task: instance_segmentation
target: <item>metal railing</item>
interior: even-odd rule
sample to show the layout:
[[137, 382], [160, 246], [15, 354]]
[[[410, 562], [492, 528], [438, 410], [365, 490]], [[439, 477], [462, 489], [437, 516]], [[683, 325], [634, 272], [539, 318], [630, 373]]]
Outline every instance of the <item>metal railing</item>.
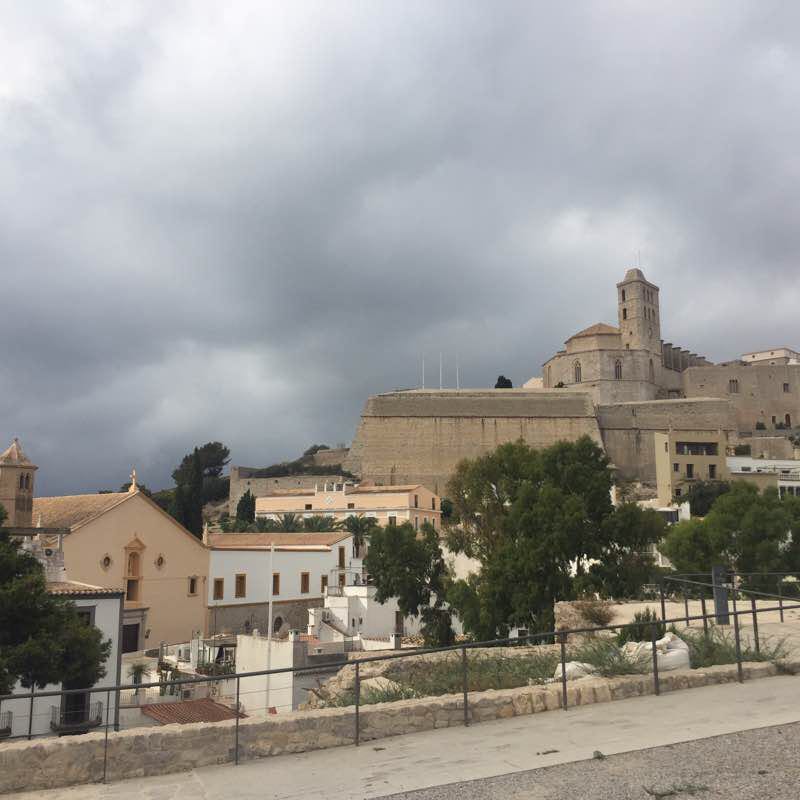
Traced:
[[13, 715], [11, 711], [7, 711], [0, 713], [0, 738], [6, 738], [11, 735], [12, 729]]
[[[257, 715], [250, 710], [247, 695], [263, 694], [262, 688], [257, 691], [244, 682], [254, 678], [266, 678], [268, 682], [265, 717], [280, 710], [293, 710], [293, 704], [270, 706], [270, 684], [281, 676], [301, 679], [339, 671], [343, 664], [330, 665], [311, 665], [242, 672], [220, 677], [194, 677], [135, 684], [123, 684], [99, 688], [36, 692], [0, 696], [0, 705], [9, 701], [22, 701], [29, 705], [28, 738], [32, 738], [32, 722], [36, 699], [58, 697], [64, 706], [66, 696], [78, 694], [104, 696], [104, 702], [92, 702], [82, 724], [85, 728], [87, 719], [96, 727], [103, 726], [105, 735], [102, 781], [106, 781], [108, 773], [108, 742], [110, 731], [125, 728], [117, 722], [120, 692], [158, 688], [165, 693], [196, 697], [202, 694], [198, 690], [205, 685], [207, 695], [228, 706], [235, 721], [233, 728], [233, 763], [238, 766], [242, 755], [239, 738], [240, 717]], [[470, 651], [501, 646], [531, 647], [531, 655], [542, 645], [548, 645], [560, 666], [560, 679], [552, 678], [544, 682], [560, 685], [560, 707], [565, 711], [569, 710], [568, 680], [566, 667], [569, 655], [568, 638], [574, 635], [593, 636], [602, 632], [616, 633], [629, 628], [643, 628], [640, 620], [537, 633], [478, 642], [465, 642], [443, 647], [424, 648], [360, 657], [348, 663], [354, 666], [352, 706], [354, 713], [353, 744], [361, 744], [361, 711], [365, 697], [362, 690], [362, 669], [367, 664], [452, 652], [456, 693], [461, 695], [464, 725], [469, 726], [471, 721], [470, 692], [484, 690], [470, 687]], [[750, 607], [737, 606], [734, 594], [733, 609], [727, 612], [733, 620], [738, 681], [743, 682], [741, 617], [752, 615], [755, 650], [759, 648], [758, 615], [787, 609], [800, 609], [800, 602], [757, 608], [754, 595], [768, 596], [739, 589], [739, 595], [753, 595]], [[662, 626], [701, 623], [707, 637], [715, 615], [703, 606], [701, 614], [684, 614], [670, 619], [663, 613], [660, 619], [648, 623], [652, 660], [653, 693], [661, 694], [657, 643]], [[59, 723], [66, 722], [59, 706], [52, 706]], [[694, 581], [695, 586], [713, 588], [713, 584]]]
[[102, 722], [103, 705], [102, 701], [94, 701], [81, 708], [66, 708], [62, 706], [51, 706], [51, 719], [50, 726], [53, 731], [60, 732], [75, 732], [88, 730], [94, 727], [98, 727]]

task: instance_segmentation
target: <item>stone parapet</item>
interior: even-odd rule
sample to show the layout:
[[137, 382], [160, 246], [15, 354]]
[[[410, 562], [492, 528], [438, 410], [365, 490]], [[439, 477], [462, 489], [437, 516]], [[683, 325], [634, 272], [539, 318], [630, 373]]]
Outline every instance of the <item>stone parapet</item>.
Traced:
[[[118, 780], [186, 771], [199, 767], [233, 762], [235, 755], [235, 720], [128, 730], [109, 734], [107, 744], [107, 780]], [[36, 790], [102, 781], [105, 741], [103, 732], [77, 736], [0, 744], [0, 793]], [[349, 707], [296, 712], [269, 718], [240, 719], [239, 727], [239, 759], [244, 760], [353, 744], [355, 739], [356, 709]], [[361, 742], [464, 724], [463, 695], [457, 694], [364, 706], [359, 710]], [[468, 719], [473, 723], [539, 713], [562, 708], [562, 685], [554, 683], [468, 694]], [[628, 675], [608, 679], [587, 678], [567, 683], [567, 706], [596, 704], [654, 693], [652, 675]], [[738, 680], [736, 664], [705, 668], [661, 673], [660, 688], [662, 693]], [[748, 680], [777, 674], [778, 668], [772, 663], [744, 663], [743, 674]], [[782, 663], [782, 672], [800, 672], [800, 661]]]

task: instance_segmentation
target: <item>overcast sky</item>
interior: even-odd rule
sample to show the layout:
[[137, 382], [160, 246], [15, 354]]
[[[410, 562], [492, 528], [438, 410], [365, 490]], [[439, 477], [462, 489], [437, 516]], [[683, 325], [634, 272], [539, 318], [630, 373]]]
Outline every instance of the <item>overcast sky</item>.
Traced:
[[261, 465], [295, 456], [313, 442], [350, 442], [367, 395], [420, 383], [420, 354], [426, 353], [428, 384], [438, 384], [438, 353], [444, 352], [446, 385], [454, 385], [457, 353], [463, 386], [490, 387], [501, 371], [519, 385], [574, 331], [597, 321], [616, 322], [615, 284], [639, 258], [646, 276], [661, 286], [663, 337], [718, 361], [767, 345], [799, 346], [800, 162], [800, 7], [794, 3], [742, 2], [378, 2], [24, 2], [1, 0], [0, 10], [0, 269], [2, 273], [0, 438], [18, 436], [40, 468], [37, 493], [66, 493], [119, 487], [134, 463], [144, 483], [166, 487], [172, 467], [191, 446], [216, 438], [231, 446], [234, 464]]

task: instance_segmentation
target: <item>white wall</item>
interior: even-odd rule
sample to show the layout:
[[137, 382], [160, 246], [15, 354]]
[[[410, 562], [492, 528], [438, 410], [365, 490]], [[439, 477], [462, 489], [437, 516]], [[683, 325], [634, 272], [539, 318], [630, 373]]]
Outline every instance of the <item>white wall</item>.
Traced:
[[[261, 717], [268, 715], [268, 707], [274, 707], [279, 714], [293, 710], [294, 682], [292, 673], [284, 673], [278, 675], [253, 677], [240, 679], [240, 702], [246, 715], [250, 717]], [[272, 669], [293, 667], [294, 641], [272, 639], [271, 655], [268, 655], [269, 641], [266, 637], [250, 635], [238, 635], [236, 651], [236, 672], [267, 670], [268, 658]]]
[[[76, 596], [71, 598], [78, 609], [95, 608], [94, 624], [102, 631], [103, 640], [111, 639], [112, 645], [108, 658], [105, 663], [106, 675], [94, 685], [94, 689], [118, 684], [119, 634], [122, 599], [105, 597], [93, 598]], [[54, 696], [34, 700], [32, 735], [49, 735], [53, 733], [50, 726], [51, 716], [51, 706], [61, 706], [61, 697]], [[28, 736], [30, 700], [24, 698], [19, 700], [3, 701], [0, 705], [0, 711], [13, 711], [12, 736]], [[90, 695], [89, 702], [101, 701], [103, 705], [103, 722], [105, 723], [107, 707], [109, 722], [113, 725], [115, 719], [116, 703], [115, 693], [95, 692]], [[61, 685], [52, 684], [36, 691], [61, 691]], [[17, 683], [12, 693], [22, 695], [30, 692]]]
[[[267, 602], [271, 588], [270, 555], [269, 550], [211, 550], [208, 586], [208, 604], [212, 607], [216, 604], [242, 604]], [[330, 571], [338, 567], [338, 547], [344, 547], [346, 568], [361, 568], [361, 561], [353, 559], [352, 538], [348, 538], [324, 551], [291, 551], [276, 549], [274, 553], [273, 572], [280, 573], [280, 594], [273, 596], [275, 600], [306, 599], [323, 596], [320, 588], [322, 575], [330, 577]], [[246, 597], [235, 598], [235, 578], [237, 574], [246, 574]], [[224, 578], [224, 598], [216, 601], [213, 594], [215, 578]], [[301, 572], [310, 572], [309, 593], [301, 594]]]

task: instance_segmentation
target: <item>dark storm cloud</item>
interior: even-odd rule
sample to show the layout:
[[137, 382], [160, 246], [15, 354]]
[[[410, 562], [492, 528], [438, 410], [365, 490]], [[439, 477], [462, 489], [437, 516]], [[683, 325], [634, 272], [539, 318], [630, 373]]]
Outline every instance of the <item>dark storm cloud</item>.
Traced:
[[490, 386], [501, 371], [521, 384], [576, 328], [616, 317], [614, 284], [641, 253], [642, 268], [661, 287], [664, 337], [719, 361], [767, 344], [797, 345], [800, 156], [798, 10], [786, 4], [724, 3], [373, 3], [115, 4], [99, 13], [93, 3], [54, 5], [4, 3], [0, 47], [0, 246], [3, 286], [0, 434], [20, 436], [41, 467], [40, 491], [63, 492], [118, 486], [134, 463], [147, 484], [163, 485], [183, 451], [213, 437], [230, 444], [236, 463], [267, 463], [293, 455], [314, 441], [349, 441], [367, 394], [418, 383], [421, 353], [426, 353], [428, 384], [438, 383], [438, 352], [445, 352], [445, 381], [452, 386], [457, 353], [464, 385]]

